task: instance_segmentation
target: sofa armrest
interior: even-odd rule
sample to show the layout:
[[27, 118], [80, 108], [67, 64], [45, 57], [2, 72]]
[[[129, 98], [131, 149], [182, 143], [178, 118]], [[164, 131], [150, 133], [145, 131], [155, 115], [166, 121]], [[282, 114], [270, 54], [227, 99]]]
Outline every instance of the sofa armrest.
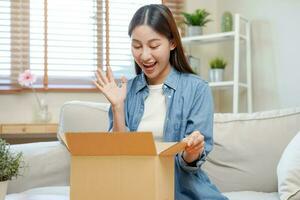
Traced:
[[107, 131], [109, 127], [108, 112], [110, 105], [109, 103], [101, 103], [85, 101], [69, 101], [64, 103], [65, 104], [61, 107], [60, 114], [58, 132], [58, 139], [60, 140], [64, 137], [63, 134], [67, 132], [80, 132], [89, 131], [87, 132], [94, 131]]
[[70, 165], [70, 156], [68, 151], [64, 145], [57, 141], [53, 142], [44, 142], [24, 144], [11, 145], [11, 151], [16, 152], [22, 152], [23, 154], [25, 167], [21, 171], [21, 176], [18, 177], [9, 182], [8, 189], [8, 193], [12, 193], [21, 192], [31, 188], [47, 186], [56, 186], [69, 185]]

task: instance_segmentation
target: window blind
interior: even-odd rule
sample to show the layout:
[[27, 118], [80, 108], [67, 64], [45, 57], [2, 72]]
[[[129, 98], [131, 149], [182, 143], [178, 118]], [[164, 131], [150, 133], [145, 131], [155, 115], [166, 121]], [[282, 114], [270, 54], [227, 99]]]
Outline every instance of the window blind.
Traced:
[[30, 55], [30, 69], [41, 77], [40, 82], [44, 87], [57, 88], [73, 88], [71, 87], [81, 88], [92, 87], [91, 81], [95, 70], [102, 65], [97, 61], [97, 55], [103, 53], [103, 42], [102, 15], [98, 16], [96, 12], [102, 13], [102, 7], [94, 0], [31, 0], [30, 14], [32, 23], [30, 27], [31, 31], [30, 40], [31, 44]]
[[12, 0], [13, 1], [5, 0], [1, 0], [0, 3], [0, 84], [5, 88], [7, 88], [15, 83], [17, 79], [19, 69], [27, 69], [29, 65], [29, 55], [28, 53], [29, 43], [28, 39], [29, 35], [28, 33], [29, 29], [28, 0], [24, 0], [19, 2]]
[[[116, 79], [123, 75], [130, 78], [134, 75], [133, 60], [130, 49], [130, 39], [127, 34], [128, 27], [130, 20], [137, 9], [142, 5], [154, 3], [161, 3], [161, 0], [130, 0], [126, 1], [120, 0], [0, 0], [0, 89], [10, 89], [19, 88], [17, 81], [18, 75], [26, 69], [30, 69], [39, 77], [34, 87], [43, 88], [94, 88], [92, 81], [94, 77], [94, 73], [97, 68], [102, 68], [105, 70], [107, 65], [111, 66], [114, 72]], [[183, 1], [168, 0], [163, 2], [170, 7], [176, 19], [180, 9], [182, 9]], [[181, 2], [179, 7], [176, 3]]]
[[10, 35], [11, 29], [10, 24], [11, 26], [10, 20], [11, 22], [10, 13], [10, 2], [8, 1], [0, 1], [0, 84], [4, 85], [5, 84], [9, 84], [8, 82], [8, 78], [10, 75], [11, 52], [10, 54], [11, 44]]
[[181, 13], [183, 12], [184, 8], [184, 4], [185, 0], [162, 0], [162, 3], [168, 7], [171, 11], [173, 15], [177, 25], [179, 31], [182, 36], [185, 34], [185, 28], [183, 15]]

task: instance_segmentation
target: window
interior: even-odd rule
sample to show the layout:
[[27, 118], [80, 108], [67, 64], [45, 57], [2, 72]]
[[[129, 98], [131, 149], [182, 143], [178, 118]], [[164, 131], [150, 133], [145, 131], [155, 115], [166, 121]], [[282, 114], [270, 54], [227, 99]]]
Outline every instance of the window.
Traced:
[[[94, 88], [92, 81], [94, 78], [94, 73], [97, 68], [103, 68], [105, 71], [105, 66], [110, 65], [114, 72], [116, 78], [124, 75], [129, 78], [134, 76], [133, 60], [130, 50], [130, 39], [127, 34], [128, 25], [132, 16], [137, 9], [144, 4], [157, 3], [161, 3], [161, 0], [47, 0], [0, 0], [0, 90], [21, 90], [17, 83], [17, 76], [26, 69], [31, 69], [38, 77], [35, 87], [48, 89], [55, 88]], [[165, 2], [174, 11], [178, 14], [177, 9], [183, 5], [183, 0], [170, 0]]]
[[0, 80], [0, 84], [7, 84], [10, 82], [5, 81], [4, 77], [9, 77], [10, 75], [10, 71], [11, 55], [10, 51], [11, 47], [10, 32], [11, 32], [10, 23], [10, 2], [8, 1], [0, 1], [0, 9], [1, 7], [0, 14]]

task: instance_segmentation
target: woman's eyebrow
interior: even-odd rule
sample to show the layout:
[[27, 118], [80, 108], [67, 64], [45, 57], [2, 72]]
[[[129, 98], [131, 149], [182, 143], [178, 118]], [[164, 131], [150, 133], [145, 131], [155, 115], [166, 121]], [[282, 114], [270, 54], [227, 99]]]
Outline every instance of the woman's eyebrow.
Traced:
[[139, 42], [140, 44], [140, 41], [136, 39], [132, 39], [132, 42]]
[[160, 41], [160, 39], [155, 39], [157, 38], [153, 39], [152, 39], [147, 42], [150, 43], [154, 41]]
[[[150, 40], [146, 42], [149, 43], [156, 41], [160, 41], [160, 39], [156, 38], [152, 39], [150, 39]], [[137, 42], [141, 43], [142, 42], [136, 39], [132, 39], [132, 42]]]

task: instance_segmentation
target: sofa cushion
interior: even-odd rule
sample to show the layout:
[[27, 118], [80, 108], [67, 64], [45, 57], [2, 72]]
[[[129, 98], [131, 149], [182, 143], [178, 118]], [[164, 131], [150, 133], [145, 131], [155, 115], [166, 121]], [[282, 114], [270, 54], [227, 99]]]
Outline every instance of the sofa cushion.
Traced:
[[281, 155], [284, 149], [300, 128], [300, 108], [288, 109], [272, 111], [260, 112], [249, 114], [215, 114], [214, 129], [214, 149], [208, 156], [207, 162], [203, 165], [203, 169], [207, 172], [212, 181], [217, 185], [220, 190], [224, 192], [237, 191], [250, 191], [273, 192], [277, 192], [277, 181], [276, 168]]
[[[69, 200], [70, 191], [70, 187], [68, 186], [63, 186], [59, 187], [46, 187], [36, 188], [20, 193], [13, 194], [7, 195], [5, 200], [59, 200]], [[264, 193], [247, 191], [243, 191], [241, 192], [236, 192], [224, 193], [224, 195], [228, 197], [231, 200], [279, 200], [279, 198], [278, 193]]]
[[233, 192], [225, 193], [223, 194], [231, 200], [280, 200], [277, 192], [271, 193], [256, 192], [250, 191], [243, 191], [239, 192]]
[[31, 143], [23, 144], [11, 145], [11, 150], [14, 152], [22, 152], [23, 154], [25, 167], [21, 171], [21, 176], [9, 182], [8, 187], [8, 193], [12, 193], [21, 192], [32, 188], [46, 186], [50, 186], [69, 185], [70, 165], [70, 156], [68, 150], [60, 142], [56, 141], [54, 142], [49, 142]]
[[282, 155], [277, 168], [278, 182], [278, 191], [280, 195], [281, 200], [299, 200], [300, 198], [296, 196], [298, 192], [300, 196], [300, 140], [300, 131], [292, 140], [285, 149]]
[[69, 186], [57, 186], [55, 187], [44, 187], [31, 189], [21, 193], [10, 194], [6, 196], [5, 200], [69, 200]]

